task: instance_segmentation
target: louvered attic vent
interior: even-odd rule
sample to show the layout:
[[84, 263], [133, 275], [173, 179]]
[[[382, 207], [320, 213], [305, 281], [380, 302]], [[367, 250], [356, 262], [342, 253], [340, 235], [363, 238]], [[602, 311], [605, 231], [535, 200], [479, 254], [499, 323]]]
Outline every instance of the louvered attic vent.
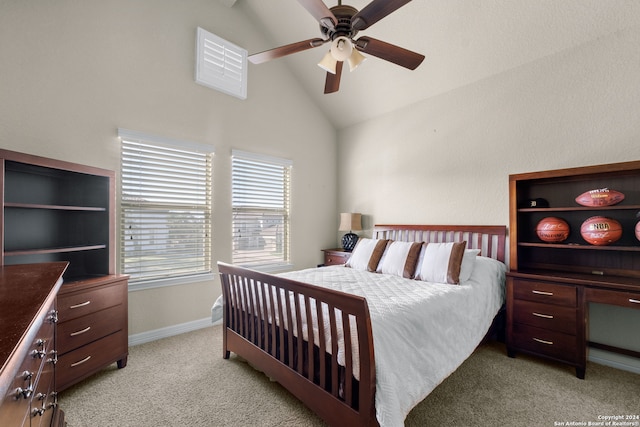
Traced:
[[198, 27], [197, 34], [196, 82], [203, 85], [245, 100], [247, 96], [247, 51], [199, 27]]

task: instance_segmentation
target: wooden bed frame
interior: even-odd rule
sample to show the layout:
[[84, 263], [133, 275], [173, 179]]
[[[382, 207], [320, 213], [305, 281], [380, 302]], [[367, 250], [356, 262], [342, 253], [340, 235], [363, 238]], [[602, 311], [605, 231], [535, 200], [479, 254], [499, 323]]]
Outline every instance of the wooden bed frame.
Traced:
[[[372, 330], [367, 302], [365, 298], [223, 263], [218, 263], [224, 301], [223, 328], [223, 357], [227, 359], [234, 352], [286, 388], [330, 425], [369, 426], [378, 425], [375, 408], [376, 374]], [[467, 248], [481, 249], [481, 254], [505, 262], [505, 226], [375, 225], [372, 238], [389, 239], [399, 241], [438, 242], [467, 241]], [[357, 343], [352, 342], [350, 334], [344, 334], [344, 366], [338, 365], [337, 330], [349, 331], [354, 321], [357, 329]], [[305, 327], [312, 324], [312, 311], [316, 314], [319, 324], [330, 324], [330, 337], [325, 336], [324, 328], [318, 328], [318, 337], [314, 337], [314, 329]], [[354, 363], [351, 356], [354, 345], [358, 346], [359, 380], [352, 375]], [[279, 324], [296, 325], [288, 330], [273, 323], [274, 318], [283, 319]], [[323, 318], [322, 306], [328, 308], [329, 318]], [[331, 348], [326, 348], [325, 342], [331, 342]], [[308, 345], [315, 342], [319, 345]]]

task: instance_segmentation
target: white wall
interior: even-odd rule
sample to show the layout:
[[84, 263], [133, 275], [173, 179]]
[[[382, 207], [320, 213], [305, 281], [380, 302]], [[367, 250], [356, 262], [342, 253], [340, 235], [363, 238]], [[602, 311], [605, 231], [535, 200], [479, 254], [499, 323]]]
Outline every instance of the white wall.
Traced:
[[[315, 266], [322, 258], [321, 249], [333, 245], [337, 226], [336, 135], [333, 128], [306, 96], [290, 73], [278, 61], [249, 69], [248, 100], [242, 101], [194, 83], [195, 34], [199, 26], [245, 48], [260, 44], [262, 37], [238, 7], [229, 8], [214, 0], [92, 0], [74, 1], [0, 0], [0, 148], [12, 150], [115, 170], [119, 170], [119, 142], [116, 137], [118, 127], [213, 145], [216, 150], [214, 165], [214, 260], [231, 261], [230, 153], [233, 148], [287, 158], [293, 160], [292, 207], [292, 260], [296, 268]], [[214, 281], [129, 293], [129, 333], [138, 334], [209, 317], [212, 303], [220, 292], [219, 283]]]
[[[508, 174], [634, 160], [640, 159], [640, 25], [545, 58], [376, 119], [339, 131], [339, 207], [341, 211], [361, 212], [369, 217], [368, 223], [481, 224], [508, 224]], [[606, 311], [596, 310], [591, 319], [593, 324], [606, 323], [591, 332], [602, 335], [603, 329], [616, 336], [614, 328], [607, 328]], [[640, 351], [640, 336], [636, 333], [633, 339], [620, 344]], [[626, 317], [631, 327], [637, 330], [637, 317]], [[625, 360], [640, 372], [640, 360]]]

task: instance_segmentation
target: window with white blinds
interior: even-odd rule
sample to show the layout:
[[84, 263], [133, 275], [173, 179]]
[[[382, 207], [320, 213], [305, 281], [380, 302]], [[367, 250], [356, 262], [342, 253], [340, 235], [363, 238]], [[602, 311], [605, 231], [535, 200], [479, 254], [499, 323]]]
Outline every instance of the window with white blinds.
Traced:
[[289, 248], [290, 222], [290, 180], [292, 163], [288, 160], [270, 157], [234, 150], [232, 154], [232, 220], [233, 238], [232, 263], [264, 271], [281, 269], [289, 266], [290, 259]]
[[161, 286], [201, 279], [203, 274], [212, 274], [211, 257], [212, 169], [213, 151], [210, 146], [173, 140], [120, 129], [119, 134], [122, 143], [121, 160], [121, 222], [122, 244], [120, 253], [121, 271], [130, 276], [130, 285], [146, 283], [138, 288]]

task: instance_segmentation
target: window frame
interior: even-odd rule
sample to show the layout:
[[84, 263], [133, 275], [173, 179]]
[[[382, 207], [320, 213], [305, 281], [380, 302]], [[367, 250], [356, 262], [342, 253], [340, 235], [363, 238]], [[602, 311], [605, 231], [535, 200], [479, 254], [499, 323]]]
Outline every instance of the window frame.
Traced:
[[[212, 146], [188, 141], [177, 140], [126, 129], [118, 129], [118, 135], [121, 142], [120, 153], [121, 168], [118, 188], [119, 192], [119, 211], [120, 221], [119, 230], [121, 237], [119, 248], [120, 252], [118, 258], [119, 270], [124, 274], [131, 274], [125, 266], [127, 254], [125, 247], [126, 231], [126, 209], [138, 209], [142, 212], [146, 210], [164, 210], [168, 213], [172, 210], [181, 209], [201, 212], [204, 223], [201, 228], [192, 234], [201, 234], [202, 241], [198, 241], [198, 249], [193, 250], [203, 262], [201, 271], [189, 273], [169, 274], [155, 277], [139, 278], [129, 278], [129, 290], [139, 290], [198, 282], [215, 279], [213, 260], [213, 199], [212, 195], [213, 187], [213, 164], [214, 150]], [[131, 178], [126, 176], [124, 161], [125, 157], [125, 140], [130, 144], [144, 144], [150, 147], [156, 147], [158, 151], [167, 150], [182, 152], [188, 152], [197, 156], [201, 156], [205, 164], [205, 170], [199, 171], [207, 176], [203, 187], [198, 190], [205, 193], [197, 197], [205, 202], [195, 202], [189, 199], [182, 203], [156, 201], [142, 204], [138, 201], [133, 203], [125, 199], [126, 195], [125, 187]], [[164, 194], [158, 198], [167, 198]], [[167, 183], [170, 181], [161, 181]]]
[[[232, 153], [231, 172], [231, 209], [232, 217], [231, 221], [232, 243], [231, 253], [232, 263], [264, 272], [284, 271], [293, 267], [291, 260], [291, 190], [293, 161], [286, 159], [233, 149]], [[253, 213], [264, 216], [283, 215], [282, 258], [272, 262], [252, 263], [240, 262], [236, 255], [236, 248], [238, 243], [236, 235], [236, 212]], [[236, 161], [241, 161], [268, 168], [281, 168], [283, 173], [282, 184], [282, 200], [278, 200], [283, 204], [281, 208], [274, 207], [274, 202], [267, 203], [263, 206], [256, 206], [255, 202], [250, 206], [237, 207], [234, 198], [242, 198], [236, 191], [236, 186], [239, 180], [236, 176], [236, 171], [242, 168], [236, 168]], [[279, 180], [268, 182], [270, 186], [277, 184]], [[251, 172], [249, 167], [244, 172]], [[270, 193], [271, 197], [277, 193]]]

